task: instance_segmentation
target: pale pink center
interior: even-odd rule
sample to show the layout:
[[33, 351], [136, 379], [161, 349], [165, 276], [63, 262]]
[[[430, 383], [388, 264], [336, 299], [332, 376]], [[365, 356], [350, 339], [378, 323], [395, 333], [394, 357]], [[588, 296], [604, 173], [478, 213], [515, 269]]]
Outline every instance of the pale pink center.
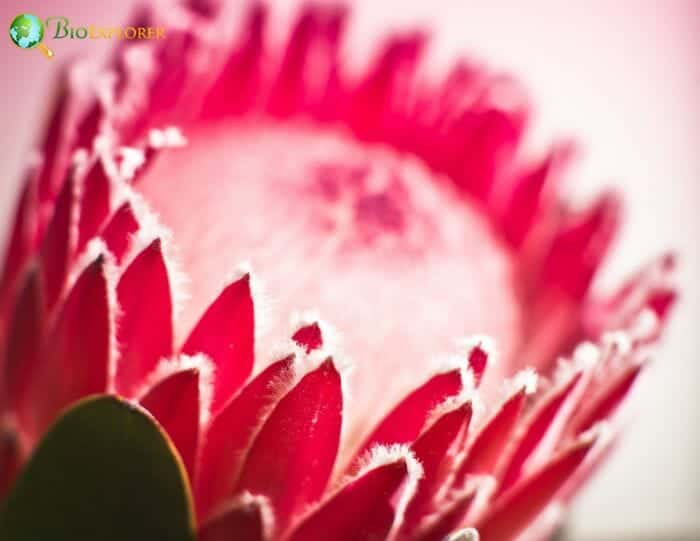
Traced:
[[188, 146], [162, 153], [138, 186], [174, 235], [190, 284], [191, 299], [183, 313], [178, 333], [181, 338], [218, 293], [228, 275], [240, 263], [247, 260], [264, 285], [268, 306], [260, 316], [268, 319], [266, 335], [257, 344], [258, 358], [263, 360], [274, 342], [288, 336], [290, 313], [313, 309], [341, 331], [343, 349], [356, 366], [352, 386], [373, 399], [395, 398], [387, 389], [404, 389], [404, 384], [425, 378], [431, 358], [453, 352], [457, 338], [476, 333], [493, 336], [504, 357], [510, 356], [519, 341], [521, 312], [513, 287], [513, 263], [508, 253], [479, 212], [445, 180], [436, 177], [413, 158], [399, 155], [390, 148], [364, 145], [341, 133], [298, 124], [230, 121], [187, 131]]

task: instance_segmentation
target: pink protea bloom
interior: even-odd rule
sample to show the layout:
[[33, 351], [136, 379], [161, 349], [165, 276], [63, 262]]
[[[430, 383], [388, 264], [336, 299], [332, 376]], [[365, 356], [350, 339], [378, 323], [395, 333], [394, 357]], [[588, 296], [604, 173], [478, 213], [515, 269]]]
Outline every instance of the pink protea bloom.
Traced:
[[621, 203], [615, 194], [605, 194], [586, 208], [575, 209], [560, 197], [560, 182], [573, 146], [562, 142], [537, 159], [518, 151], [530, 110], [515, 81], [462, 61], [440, 81], [419, 73], [423, 34], [393, 35], [370, 65], [349, 69], [342, 41], [345, 9], [314, 6], [303, 11], [283, 47], [277, 34], [266, 38], [266, 8], [253, 5], [241, 32], [231, 28], [236, 7], [196, 1], [137, 13], [138, 24], [166, 26], [167, 40], [121, 44], [106, 69], [80, 64], [67, 69], [36, 166], [29, 170], [11, 233], [0, 286], [1, 390], [0, 495], [6, 493], [42, 435], [65, 406], [93, 393], [112, 393], [143, 405], [167, 431], [182, 459], [192, 486], [200, 540], [440, 540], [464, 527], [475, 527], [484, 541], [546, 539], [559, 523], [572, 496], [603, 460], [619, 433], [618, 410], [643, 368], [675, 298], [672, 256], [663, 255], [610, 294], [591, 291], [591, 285], [618, 228]]

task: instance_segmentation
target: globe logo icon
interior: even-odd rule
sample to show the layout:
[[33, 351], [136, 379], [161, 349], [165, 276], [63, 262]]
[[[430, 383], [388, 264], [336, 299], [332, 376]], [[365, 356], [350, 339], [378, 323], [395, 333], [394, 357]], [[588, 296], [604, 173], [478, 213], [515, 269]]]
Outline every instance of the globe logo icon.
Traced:
[[31, 14], [20, 14], [15, 17], [12, 22], [9, 29], [9, 34], [14, 44], [23, 49], [29, 49], [38, 47], [47, 58], [51, 58], [55, 55], [47, 46], [42, 43], [44, 35], [44, 27], [41, 19]]

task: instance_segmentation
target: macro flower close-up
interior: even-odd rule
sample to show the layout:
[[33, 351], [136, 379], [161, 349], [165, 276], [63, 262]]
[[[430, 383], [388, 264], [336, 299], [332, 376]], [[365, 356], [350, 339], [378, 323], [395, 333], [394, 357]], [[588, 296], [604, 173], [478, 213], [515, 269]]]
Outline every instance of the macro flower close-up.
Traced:
[[671, 245], [628, 264], [619, 279], [600, 285], [597, 277], [635, 229], [625, 233], [624, 189], [602, 189], [585, 200], [570, 195], [582, 147], [576, 138], [553, 138], [541, 146], [529, 144], [535, 106], [520, 77], [461, 54], [445, 67], [429, 60], [430, 32], [388, 26], [359, 48], [349, 36], [354, 6], [328, 2], [299, 4], [283, 26], [275, 16], [275, 2], [172, 1], [138, 3], [106, 54], [61, 58], [61, 33], [80, 36], [79, 17], [42, 12], [44, 62], [59, 63], [57, 78], [44, 95], [51, 105], [35, 149], [22, 159], [23, 177], [6, 230], [0, 280], [0, 539], [158, 539], [216, 541], [545, 541], [563, 533], [573, 500], [625, 440], [629, 400], [647, 371], [685, 293], [675, 277], [684, 257]]

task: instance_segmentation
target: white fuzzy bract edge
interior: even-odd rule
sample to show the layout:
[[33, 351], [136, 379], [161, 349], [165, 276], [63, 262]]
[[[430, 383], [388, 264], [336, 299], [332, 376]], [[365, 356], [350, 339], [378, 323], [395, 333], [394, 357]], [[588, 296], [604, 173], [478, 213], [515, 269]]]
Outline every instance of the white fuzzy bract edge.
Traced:
[[517, 373], [516, 375], [505, 383], [506, 393], [508, 397], [522, 390], [529, 395], [534, 394], [537, 390], [539, 377], [536, 371], [531, 368], [525, 368]]
[[175, 126], [168, 126], [162, 129], [153, 129], [149, 132], [148, 137], [149, 145], [155, 149], [184, 147], [187, 143], [187, 140], [179, 128]]
[[199, 376], [200, 422], [203, 426], [209, 421], [212, 403], [215, 366], [209, 357], [201, 353], [192, 356], [183, 354], [173, 358], [162, 359], [155, 368], [146, 378], [135, 394], [137, 401], [141, 401], [150, 390], [165, 379], [180, 371], [192, 369], [196, 369]]
[[445, 541], [479, 541], [480, 539], [478, 531], [473, 528], [467, 528], [458, 531], [448, 536]]
[[268, 293], [264, 282], [255, 271], [252, 265], [249, 261], [242, 261], [237, 265], [226, 276], [222, 290], [246, 276], [248, 276], [250, 293], [253, 301], [255, 325], [254, 324], [255, 342], [260, 343], [262, 338], [265, 336], [272, 326], [272, 322], [274, 319], [274, 303]]
[[162, 252], [168, 274], [173, 308], [173, 319], [177, 319], [189, 297], [188, 288], [189, 278], [182, 269], [179, 254], [176, 246], [172, 240], [172, 232], [160, 222], [157, 214], [153, 211], [142, 197], [134, 191], [125, 183], [120, 183], [119, 201], [128, 201], [139, 225], [137, 232], [132, 236], [129, 251], [123, 259], [122, 267], [127, 268], [136, 257], [156, 239], [160, 240]]
[[119, 350], [116, 337], [116, 330], [121, 313], [117, 298], [116, 291], [119, 277], [118, 268], [113, 256], [103, 241], [98, 238], [92, 238], [73, 266], [67, 282], [66, 291], [70, 292], [76, 281], [82, 272], [99, 257], [103, 257], [103, 270], [106, 283], [108, 312], [110, 330], [109, 337], [110, 341], [107, 376], [107, 392], [114, 392], [114, 380], [116, 372], [116, 364], [119, 357]]
[[358, 479], [368, 472], [382, 466], [398, 462], [404, 460], [407, 470], [407, 479], [401, 489], [401, 493], [396, 503], [394, 524], [388, 538], [392, 538], [394, 534], [402, 524], [405, 511], [416, 491], [420, 480], [424, 474], [422, 466], [413, 453], [408, 445], [375, 445], [361, 460], [358, 473], [353, 480]]
[[457, 344], [459, 349], [465, 352], [468, 359], [474, 349], [479, 348], [486, 354], [489, 364], [492, 365], [497, 364], [499, 352], [495, 340], [488, 335], [480, 334], [476, 334], [458, 339]]

